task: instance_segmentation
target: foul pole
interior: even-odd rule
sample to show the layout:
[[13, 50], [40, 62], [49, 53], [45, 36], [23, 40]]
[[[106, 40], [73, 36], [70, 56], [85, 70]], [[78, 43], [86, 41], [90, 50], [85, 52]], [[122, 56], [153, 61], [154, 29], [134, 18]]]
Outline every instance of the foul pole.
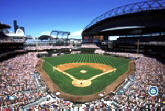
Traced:
[[137, 43], [137, 49], [136, 60], [138, 58], [139, 48], [139, 42], [140, 40], [138, 38]]

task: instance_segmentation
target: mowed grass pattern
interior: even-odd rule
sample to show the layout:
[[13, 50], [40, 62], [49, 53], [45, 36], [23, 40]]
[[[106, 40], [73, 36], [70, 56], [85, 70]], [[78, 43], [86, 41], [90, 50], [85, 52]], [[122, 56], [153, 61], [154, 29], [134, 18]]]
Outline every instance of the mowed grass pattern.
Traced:
[[[125, 73], [128, 69], [128, 67], [129, 59], [127, 59], [116, 57], [107, 56], [96, 54], [68, 54], [66, 55], [65, 55], [54, 57], [43, 58], [45, 61], [43, 65], [43, 68], [47, 73], [54, 83], [58, 85], [60, 89], [64, 92], [69, 93], [73, 95], [88, 95], [93, 94], [102, 90], [108, 85], [112, 83], [114, 81], [121, 75]], [[99, 77], [93, 80], [91, 85], [87, 87], [74, 87], [72, 84], [72, 79], [71, 79], [67, 76], [55, 70], [53, 70], [53, 66], [56, 66], [65, 63], [102, 63], [107, 65], [111, 65], [112, 67], [118, 69], [114, 72], [112, 72]], [[74, 76], [79, 79], [83, 78], [86, 79], [91, 77], [91, 75], [90, 74], [83, 77], [81, 76]], [[73, 72], [70, 70], [66, 70], [70, 73]], [[95, 70], [96, 72], [101, 70]], [[95, 74], [94, 73], [91, 73], [91, 74]], [[74, 74], [75, 73], [71, 74], [74, 75]], [[99, 73], [95, 73], [96, 74], [98, 74]], [[87, 69], [90, 70], [92, 69]], [[74, 70], [76, 70], [75, 68]]]

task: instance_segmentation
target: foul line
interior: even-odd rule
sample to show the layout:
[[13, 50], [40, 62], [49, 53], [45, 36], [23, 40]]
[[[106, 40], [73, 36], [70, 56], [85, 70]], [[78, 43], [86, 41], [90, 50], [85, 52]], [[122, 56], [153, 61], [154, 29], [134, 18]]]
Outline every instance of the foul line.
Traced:
[[68, 76], [73, 80], [78, 80], [76, 78], [68, 73], [61, 70], [55, 67], [52, 68]]
[[91, 80], [91, 81], [97, 78], [98, 77], [99, 77], [106, 74], [117, 70], [115, 69], [111, 70], [110, 70], [106, 72], [102, 73], [98, 75], [96, 75], [89, 79], [87, 80]]
[[[94, 76], [88, 79], [85, 80], [90, 80], [91, 81], [95, 79], [96, 79], [96, 78], [111, 72], [116, 71], [115, 67], [114, 69], [110, 70], [106, 72], [104, 72], [100, 74]], [[53, 67], [54, 69], [68, 76], [73, 80], [80, 80], [78, 79], [77, 79], [73, 76], [70, 74], [59, 69], [55, 67]]]
[[[80, 80], [75, 78], [75, 77], [68, 73], [63, 71], [58, 68], [54, 66], [48, 62], [44, 60], [44, 62], [46, 62], [51, 66], [52, 66], [54, 71], [54, 69], [64, 74], [65, 75], [66, 75], [72, 79], [73, 80]], [[91, 81], [95, 79], [96, 79], [96, 78], [111, 72], [116, 71], [116, 68], [113, 69], [106, 72], [100, 73], [102, 74], [96, 75], [94, 76], [89, 79], [85, 79], [87, 80], [90, 80]]]

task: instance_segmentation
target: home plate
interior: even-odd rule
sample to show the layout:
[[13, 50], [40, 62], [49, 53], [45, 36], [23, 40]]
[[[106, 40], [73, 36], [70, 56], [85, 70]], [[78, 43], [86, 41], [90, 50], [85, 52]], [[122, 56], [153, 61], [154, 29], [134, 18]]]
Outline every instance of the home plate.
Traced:
[[73, 86], [80, 87], [86, 87], [91, 85], [91, 80], [73, 80], [72, 83]]

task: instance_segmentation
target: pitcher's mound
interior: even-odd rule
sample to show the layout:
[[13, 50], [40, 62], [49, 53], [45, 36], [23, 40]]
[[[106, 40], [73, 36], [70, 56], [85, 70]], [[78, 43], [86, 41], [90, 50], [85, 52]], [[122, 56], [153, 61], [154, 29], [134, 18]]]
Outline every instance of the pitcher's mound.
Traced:
[[86, 87], [91, 85], [91, 80], [73, 80], [72, 83], [73, 86], [78, 87]]
[[81, 69], [80, 73], [84, 74], [88, 72], [86, 70], [82, 70]]

